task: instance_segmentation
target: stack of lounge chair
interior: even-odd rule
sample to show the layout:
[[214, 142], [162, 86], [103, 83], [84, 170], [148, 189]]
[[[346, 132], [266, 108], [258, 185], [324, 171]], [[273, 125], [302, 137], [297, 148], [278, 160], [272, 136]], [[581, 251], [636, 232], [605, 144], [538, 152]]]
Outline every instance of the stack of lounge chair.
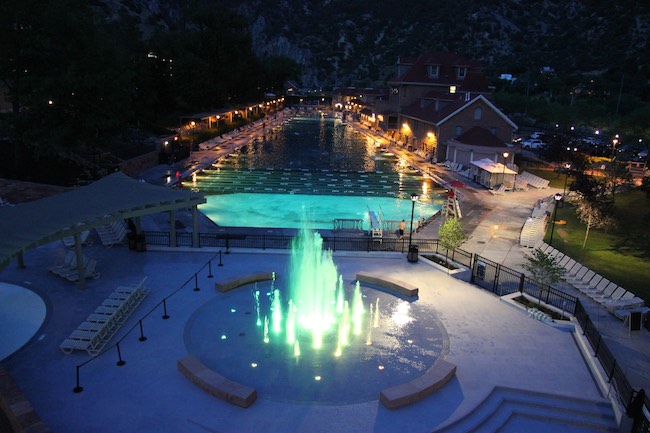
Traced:
[[[67, 251], [65, 258], [63, 263], [49, 267], [48, 270], [58, 276], [66, 279], [72, 282], [78, 282], [80, 279], [80, 274], [78, 266], [76, 253], [73, 251]], [[83, 275], [85, 279], [90, 278], [99, 278], [100, 274], [96, 270], [97, 261], [84, 256], [82, 256], [83, 264]]]
[[506, 188], [505, 184], [500, 184], [497, 188], [489, 190], [493, 195], [502, 195], [505, 193], [506, 189]]
[[531, 216], [525, 222], [520, 235], [520, 246], [527, 248], [535, 248], [541, 246], [546, 228], [548, 211], [550, 204], [551, 204], [549, 200], [540, 200], [535, 205], [531, 213]]
[[[90, 231], [89, 230], [85, 230], [80, 233], [80, 240], [82, 245], [91, 245], [92, 243], [92, 239], [88, 236], [90, 235]], [[62, 239], [64, 246], [69, 247], [74, 247], [75, 243], [75, 241], [74, 236], [67, 236]]]
[[126, 236], [127, 232], [126, 226], [123, 221], [115, 221], [110, 224], [103, 226], [99, 226], [95, 228], [104, 246], [110, 247], [116, 244], [121, 244], [124, 240]]
[[537, 189], [544, 189], [549, 188], [549, 183], [550, 181], [535, 175], [526, 171], [516, 176], [516, 182], [519, 182], [521, 185], [524, 182], [533, 187]]
[[85, 350], [92, 356], [98, 355], [108, 342], [115, 334], [148, 293], [149, 289], [145, 286], [146, 276], [137, 286], [118, 287], [82, 324], [59, 346], [64, 353], [69, 354], [76, 350]]

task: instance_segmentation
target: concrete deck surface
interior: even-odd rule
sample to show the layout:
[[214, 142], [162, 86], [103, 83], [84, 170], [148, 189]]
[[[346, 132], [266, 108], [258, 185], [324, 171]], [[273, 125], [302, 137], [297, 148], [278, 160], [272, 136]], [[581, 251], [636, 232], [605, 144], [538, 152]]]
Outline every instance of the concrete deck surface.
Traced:
[[[191, 383], [176, 370], [176, 360], [188, 354], [182, 337], [186, 322], [196, 309], [219, 294], [214, 289], [214, 281], [259, 271], [284, 271], [289, 257], [283, 253], [234, 252], [223, 256], [223, 267], [213, 266], [214, 279], [207, 278], [207, 268], [200, 274], [198, 283], [201, 291], [195, 292], [192, 275], [211, 259], [213, 252], [134, 252], [121, 245], [109, 249], [98, 245], [86, 248], [86, 254], [98, 260], [102, 276], [81, 289], [48, 273], [46, 267], [63, 256], [63, 245], [54, 243], [29, 252], [26, 257], [27, 269], [8, 269], [1, 273], [3, 280], [30, 288], [46, 300], [48, 315], [44, 326], [31, 342], [4, 362], [47, 425], [55, 432], [263, 432], [319, 432], [344, 431], [357, 432], [432, 431], [467, 414], [485, 398], [496, 385], [601, 401], [605, 396], [596, 384], [571, 332], [565, 327], [556, 328], [529, 317], [525, 311], [467, 283], [457, 280], [422, 260], [415, 264], [406, 262], [404, 254], [335, 255], [335, 261], [346, 283], [351, 283], [359, 270], [387, 274], [420, 286], [419, 303], [433, 309], [446, 328], [449, 339], [448, 360], [458, 366], [456, 378], [439, 392], [414, 405], [392, 412], [375, 400], [351, 405], [323, 405], [272, 401], [261, 395], [250, 409], [241, 409], [209, 395]], [[80, 368], [81, 393], [74, 393], [76, 366], [92, 358], [83, 351], [65, 355], [57, 347], [117, 286], [136, 283], [145, 275], [152, 291], [116, 336], [113, 343], [132, 327], [137, 326], [119, 347], [125, 366], [115, 366], [119, 355], [114, 348]], [[162, 320], [163, 306], [159, 306], [142, 322], [147, 341], [139, 342], [138, 320], [189, 279], [189, 284], [165, 303], [170, 319]]]

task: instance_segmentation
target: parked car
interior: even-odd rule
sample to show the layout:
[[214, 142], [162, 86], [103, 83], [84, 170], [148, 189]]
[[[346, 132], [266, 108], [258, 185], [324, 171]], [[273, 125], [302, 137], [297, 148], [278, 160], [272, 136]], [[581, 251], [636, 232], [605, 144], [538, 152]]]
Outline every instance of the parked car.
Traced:
[[536, 131], [532, 133], [531, 132], [530, 139], [541, 139], [545, 134], [545, 133], [540, 131]]
[[529, 139], [522, 142], [522, 147], [525, 149], [539, 149], [543, 147], [544, 146], [544, 142], [543, 142], [539, 139]]

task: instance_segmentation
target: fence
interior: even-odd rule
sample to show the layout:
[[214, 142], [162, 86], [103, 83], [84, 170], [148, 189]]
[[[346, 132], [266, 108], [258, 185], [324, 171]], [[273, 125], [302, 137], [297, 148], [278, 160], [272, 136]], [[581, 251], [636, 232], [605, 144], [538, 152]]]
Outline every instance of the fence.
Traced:
[[[633, 389], [612, 353], [607, 347], [600, 334], [577, 298], [534, 280], [524, 274], [483, 257], [460, 249], [449, 251], [441, 247], [438, 239], [417, 239], [419, 253], [443, 254], [453, 260], [466, 266], [472, 270], [471, 283], [500, 296], [520, 292], [575, 316], [601, 365], [607, 374], [608, 380], [612, 383], [620, 401], [634, 422], [631, 433], [650, 433], [650, 402], [643, 389], [637, 392]], [[289, 249], [294, 236], [200, 233], [199, 238], [199, 246], [205, 246], [225, 248], [227, 253], [230, 248], [279, 249]], [[350, 251], [393, 251], [406, 252], [409, 246], [405, 240], [391, 239], [382, 239], [381, 242], [365, 236], [350, 237], [336, 236], [323, 236], [324, 249]], [[169, 232], [145, 232], [146, 242], [152, 245], [171, 245]], [[192, 235], [188, 233], [177, 233], [176, 246], [192, 246]], [[119, 341], [116, 345], [119, 354]], [[77, 387], [78, 383], [78, 365], [77, 370]]]
[[621, 403], [625, 408], [627, 413], [633, 420], [633, 424], [632, 433], [650, 433], [650, 400], [645, 394], [644, 390], [635, 391], [627, 379], [624, 373], [580, 302], [577, 301], [575, 316], [592, 348], [603, 369], [607, 375], [608, 381], [613, 385], [616, 392]]
[[143, 316], [114, 344], [104, 349], [96, 356], [76, 366], [76, 385], [73, 389], [73, 392], [78, 393], [82, 392], [83, 388], [80, 383], [80, 376], [81, 368], [99, 358], [106, 353], [115, 349], [118, 360], [116, 364], [122, 367], [126, 362], [124, 361], [120, 347], [120, 343], [127, 337], [137, 328], [139, 329], [139, 341], [143, 342], [148, 339], [144, 334], [144, 330], [143, 321], [149, 317], [154, 311], [159, 310], [162, 306], [162, 320], [169, 319], [167, 308], [167, 301], [184, 288], [190, 286], [194, 282], [193, 291], [200, 291], [198, 284], [198, 275], [207, 268], [208, 278], [213, 278], [212, 269], [212, 262], [218, 259], [218, 266], [222, 266], [222, 252], [220, 251], [206, 263], [184, 283], [180, 287], [173, 291], [151, 309]]

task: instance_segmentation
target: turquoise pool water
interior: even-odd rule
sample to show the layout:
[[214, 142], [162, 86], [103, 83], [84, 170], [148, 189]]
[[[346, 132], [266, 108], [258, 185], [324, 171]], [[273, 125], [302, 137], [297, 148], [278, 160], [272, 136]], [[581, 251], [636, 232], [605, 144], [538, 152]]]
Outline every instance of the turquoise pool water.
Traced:
[[[301, 228], [303, 219], [308, 221], [309, 227], [317, 229], [333, 229], [333, 219], [360, 219], [364, 221], [363, 228], [369, 231], [369, 209], [385, 220], [404, 220], [410, 224], [412, 201], [408, 200], [385, 197], [315, 195], [293, 194], [264, 194], [237, 193], [208, 196], [206, 204], [199, 206], [200, 210], [207, 215], [217, 224], [223, 226], [281, 228]], [[417, 202], [414, 211], [414, 219], [428, 218], [440, 209], [440, 205], [432, 202]]]
[[415, 220], [432, 217], [442, 206], [442, 197], [447, 192], [431, 180], [364, 134], [334, 119], [316, 118], [294, 118], [280, 126], [268, 131], [237, 151], [218, 160], [210, 167], [194, 175], [191, 182], [185, 182], [186, 187], [206, 193], [207, 202], [199, 208], [219, 226], [278, 228], [298, 228], [303, 219], [310, 221], [310, 228], [333, 229], [335, 219], [364, 220], [364, 229], [369, 229], [369, 211], [373, 211], [381, 220], [410, 221], [412, 204], [410, 197], [413, 192], [420, 196], [415, 208]]

